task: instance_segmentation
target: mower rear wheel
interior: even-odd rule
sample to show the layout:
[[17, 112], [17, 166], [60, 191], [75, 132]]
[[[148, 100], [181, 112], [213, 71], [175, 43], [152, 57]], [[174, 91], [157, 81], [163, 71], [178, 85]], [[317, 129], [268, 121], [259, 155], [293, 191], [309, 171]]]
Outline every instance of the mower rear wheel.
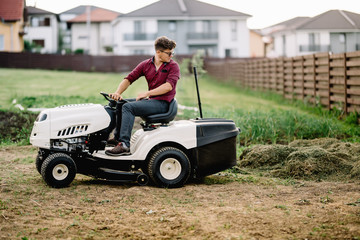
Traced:
[[41, 174], [45, 182], [50, 186], [56, 188], [61, 188], [66, 187], [72, 182], [76, 175], [77, 170], [75, 163], [71, 157], [66, 154], [62, 153], [54, 153], [56, 154], [49, 155], [44, 161], [41, 167]]
[[184, 152], [177, 148], [171, 147], [163, 147], [154, 152], [150, 159], [148, 166], [148, 172], [151, 179], [157, 185], [163, 187], [172, 188], [179, 187], [183, 186], [188, 179], [190, 175], [191, 169], [191, 165], [189, 160], [187, 156]]

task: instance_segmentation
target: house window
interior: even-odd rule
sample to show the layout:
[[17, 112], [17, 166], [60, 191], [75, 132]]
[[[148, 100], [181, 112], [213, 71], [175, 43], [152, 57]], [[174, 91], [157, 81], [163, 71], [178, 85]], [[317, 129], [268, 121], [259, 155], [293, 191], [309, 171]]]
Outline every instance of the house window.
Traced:
[[0, 51], [4, 51], [4, 35], [0, 35]]
[[176, 26], [176, 21], [169, 21], [168, 28], [169, 26], [169, 32], [176, 32], [177, 24]]
[[67, 44], [71, 43], [71, 37], [69, 36], [65, 36], [63, 37], [63, 41], [66, 45]]
[[147, 38], [145, 31], [145, 23], [144, 21], [140, 21], [136, 20], [135, 22], [134, 20], [134, 35], [132, 36], [132, 40], [146, 40]]
[[339, 36], [339, 42], [343, 44], [346, 42], [346, 37], [345, 33], [340, 33]]
[[206, 33], [207, 33], [211, 32], [211, 22], [207, 20], [203, 21], [202, 22], [203, 28], [203, 32]]
[[145, 31], [145, 26], [144, 21], [140, 21], [136, 20], [138, 21], [134, 21], [134, 32], [137, 33], [144, 33]]
[[31, 20], [31, 26], [33, 27], [46, 26], [50, 26], [50, 18], [48, 17], [33, 17]]
[[145, 55], [145, 50], [143, 49], [137, 49], [133, 50], [133, 55]]
[[320, 34], [318, 33], [309, 33], [309, 51], [320, 51]]
[[195, 24], [195, 32], [200, 33], [207, 33], [211, 32], [211, 21], [207, 20], [202, 20], [204, 21], [196, 21]]
[[237, 40], [237, 22], [236, 20], [232, 20], [231, 23], [231, 38], [233, 41]]
[[231, 57], [236, 57], [236, 49], [225, 49], [225, 56], [226, 58]]
[[356, 49], [354, 50], [359, 51], [360, 49], [360, 33], [357, 33], [356, 36], [356, 48], [355, 46]]
[[39, 25], [39, 19], [34, 17], [31, 19], [31, 26], [34, 27], [38, 27]]
[[37, 46], [39, 46], [44, 47], [45, 45], [45, 40], [39, 39], [35, 39], [31, 41]]
[[225, 49], [225, 57], [231, 57], [231, 49]]

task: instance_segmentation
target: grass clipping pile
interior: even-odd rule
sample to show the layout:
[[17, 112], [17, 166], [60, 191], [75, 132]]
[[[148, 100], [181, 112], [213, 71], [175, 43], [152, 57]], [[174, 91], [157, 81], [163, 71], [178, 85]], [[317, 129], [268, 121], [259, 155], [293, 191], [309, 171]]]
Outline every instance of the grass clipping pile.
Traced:
[[333, 180], [360, 179], [360, 143], [355, 143], [341, 142], [340, 140], [329, 138], [321, 138], [323, 139], [305, 140], [297, 140], [292, 142], [288, 145], [256, 145], [250, 148], [245, 149], [240, 157], [239, 167], [246, 168], [255, 169], [266, 172], [269, 176], [285, 178], [298, 178], [310, 180]]

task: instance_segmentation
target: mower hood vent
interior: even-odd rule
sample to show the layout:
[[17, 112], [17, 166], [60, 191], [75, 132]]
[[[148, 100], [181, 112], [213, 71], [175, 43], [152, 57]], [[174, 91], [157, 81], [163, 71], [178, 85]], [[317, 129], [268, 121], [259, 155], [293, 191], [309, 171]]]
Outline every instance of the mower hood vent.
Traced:
[[86, 106], [91, 106], [95, 104], [92, 103], [86, 103], [82, 104], [72, 104], [64, 105], [56, 107], [57, 108], [74, 108]]
[[77, 125], [79, 126], [74, 126], [67, 128], [64, 129], [59, 131], [58, 132], [57, 136], [69, 136], [80, 133], [85, 133], [88, 129], [88, 125]]

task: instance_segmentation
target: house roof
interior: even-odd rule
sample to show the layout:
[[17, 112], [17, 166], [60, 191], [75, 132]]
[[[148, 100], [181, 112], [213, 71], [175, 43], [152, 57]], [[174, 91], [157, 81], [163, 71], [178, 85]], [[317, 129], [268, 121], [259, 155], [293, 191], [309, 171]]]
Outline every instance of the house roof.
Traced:
[[265, 34], [271, 34], [279, 32], [294, 30], [318, 30], [322, 29], [335, 30], [360, 30], [360, 14], [355, 13], [342, 10], [330, 10], [312, 18], [308, 17], [297, 17], [274, 25], [266, 28], [261, 31]]
[[195, 0], [161, 0], [154, 3], [129, 13], [121, 16], [128, 17], [184, 17], [205, 17], [209, 16], [214, 17], [218, 16], [223, 17], [251, 17], [251, 15], [216, 6], [210, 4]]
[[299, 26], [306, 22], [311, 18], [309, 17], [296, 17], [285, 21], [281, 22], [266, 28], [262, 29], [263, 34], [269, 34], [281, 31], [286, 31], [295, 29]]
[[358, 14], [351, 12], [340, 10], [331, 10], [316, 16], [310, 19], [306, 22], [297, 28], [298, 29], [346, 29], [350, 30], [355, 29], [360, 29], [360, 14]]
[[[105, 9], [101, 8], [96, 8], [90, 12], [90, 16], [91, 22], [109, 22], [117, 18], [121, 13]], [[76, 23], [85, 22], [87, 21], [87, 14], [86, 12], [82, 14], [77, 16], [74, 18], [66, 22], [72, 23]]]
[[56, 15], [56, 14], [45, 10], [30, 6], [27, 6], [26, 8], [27, 14], [32, 15], [43, 15], [47, 14]]
[[22, 19], [24, 6], [25, 5], [24, 0], [0, 0], [0, 19], [2, 19], [5, 21], [16, 21]]
[[59, 14], [70, 14], [79, 15], [87, 12], [86, 11], [86, 10], [88, 6], [90, 7], [90, 11], [97, 9], [98, 7], [90, 5], [80, 5], [80, 6], [70, 9]]

